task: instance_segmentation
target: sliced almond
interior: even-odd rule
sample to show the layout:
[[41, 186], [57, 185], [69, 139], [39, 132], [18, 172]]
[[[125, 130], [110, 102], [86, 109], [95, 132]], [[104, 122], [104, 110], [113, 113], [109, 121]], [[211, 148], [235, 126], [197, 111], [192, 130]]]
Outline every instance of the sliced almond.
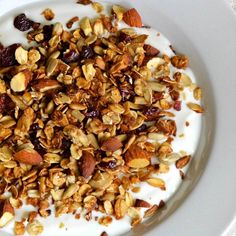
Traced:
[[152, 186], [155, 187], [157, 187], [161, 189], [162, 190], [166, 190], [165, 183], [162, 179], [158, 178], [151, 178], [147, 180], [147, 183]]
[[158, 209], [158, 205], [153, 205], [152, 207], [145, 211], [144, 216], [144, 218], [150, 217], [154, 215], [157, 211]]
[[14, 209], [10, 203], [9, 200], [1, 200], [0, 203], [0, 228], [1, 228], [8, 224], [14, 217], [15, 213], [14, 214]]
[[120, 198], [116, 200], [115, 207], [114, 207], [116, 219], [122, 219], [125, 215], [127, 212], [128, 208], [126, 204], [126, 201], [122, 199], [120, 199]]
[[23, 149], [14, 154], [14, 158], [21, 163], [32, 165], [39, 165], [43, 160], [41, 156], [38, 152], [33, 149], [29, 148], [25, 148], [27, 149]]
[[27, 87], [29, 82], [32, 78], [32, 72], [27, 69], [25, 70], [21, 72], [20, 72], [14, 76], [11, 80], [10, 84], [11, 88], [14, 92], [20, 92], [24, 91]]
[[197, 113], [203, 113], [204, 111], [204, 110], [199, 104], [188, 102], [190, 103], [187, 103], [188, 108], [196, 112]]

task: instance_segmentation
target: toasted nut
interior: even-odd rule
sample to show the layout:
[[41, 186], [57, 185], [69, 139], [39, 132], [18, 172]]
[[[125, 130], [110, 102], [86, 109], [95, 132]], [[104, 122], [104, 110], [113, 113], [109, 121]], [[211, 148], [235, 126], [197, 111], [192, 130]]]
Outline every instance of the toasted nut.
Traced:
[[150, 208], [151, 206], [151, 204], [144, 200], [138, 199], [136, 199], [135, 203], [135, 207]]
[[23, 222], [15, 222], [14, 232], [16, 236], [19, 235], [17, 236], [21, 235], [24, 235], [25, 231], [25, 226]]
[[154, 187], [157, 187], [161, 189], [162, 190], [166, 190], [165, 183], [162, 179], [158, 178], [151, 178], [147, 180], [147, 183]]
[[27, 231], [29, 235], [34, 236], [36, 236], [42, 233], [44, 229], [43, 225], [37, 220], [35, 220], [29, 223], [28, 224], [26, 228]]
[[45, 19], [49, 21], [53, 20], [55, 16], [54, 12], [50, 9], [48, 8], [46, 9], [40, 14], [44, 15]]
[[148, 44], [145, 44], [144, 47], [145, 52], [147, 56], [152, 56], [153, 57], [157, 56], [160, 52], [159, 50], [152, 46]]
[[27, 69], [25, 70], [21, 72], [20, 72], [14, 76], [11, 80], [10, 84], [11, 88], [14, 92], [21, 92], [25, 90], [27, 88], [28, 84], [32, 78], [32, 72]]
[[135, 8], [131, 8], [133, 9], [130, 9], [123, 14], [123, 21], [127, 24], [132, 27], [142, 27], [142, 21], [141, 17]]
[[26, 50], [22, 47], [18, 47], [15, 52], [15, 57], [18, 63], [21, 65], [27, 64], [28, 60], [28, 51]]
[[194, 94], [194, 98], [197, 100], [200, 100], [202, 96], [202, 92], [201, 88], [197, 87], [194, 89], [194, 93], [192, 94]]
[[32, 86], [36, 91], [45, 92], [49, 90], [56, 89], [60, 87], [60, 85], [57, 80], [45, 79], [42, 79], [38, 80], [36, 84]]
[[1, 200], [0, 203], [0, 228], [1, 228], [8, 224], [14, 217], [14, 209], [10, 203], [9, 200], [5, 199], [7, 200]]
[[204, 111], [204, 110], [199, 104], [188, 102], [190, 103], [187, 103], [188, 108], [196, 112], [197, 113], [203, 113]]
[[173, 66], [179, 69], [186, 69], [188, 67], [189, 63], [188, 57], [187, 57], [184, 55], [176, 55], [171, 58], [171, 62]]
[[189, 156], [185, 156], [176, 161], [176, 168], [180, 169], [184, 167], [189, 163], [191, 156], [187, 155]]
[[28, 52], [28, 56], [29, 64], [34, 64], [40, 60], [41, 56], [38, 50], [34, 49], [32, 49]]
[[109, 151], [113, 152], [119, 149], [123, 146], [120, 140], [116, 137], [112, 137], [108, 139], [102, 143], [101, 149], [104, 151]]
[[15, 160], [19, 161], [21, 163], [32, 165], [39, 165], [43, 160], [41, 156], [38, 152], [33, 149], [27, 148], [28, 149], [23, 149], [14, 154], [14, 156]]
[[137, 145], [132, 145], [128, 150], [125, 155], [125, 161], [128, 166], [134, 168], [143, 168], [149, 165], [150, 163], [151, 154], [145, 150], [144, 150]]
[[80, 171], [82, 176], [86, 178], [87, 178], [92, 175], [92, 174], [94, 171], [96, 163], [96, 161], [93, 155], [90, 153], [86, 151], [84, 151], [82, 157], [80, 159], [81, 164], [80, 165]]

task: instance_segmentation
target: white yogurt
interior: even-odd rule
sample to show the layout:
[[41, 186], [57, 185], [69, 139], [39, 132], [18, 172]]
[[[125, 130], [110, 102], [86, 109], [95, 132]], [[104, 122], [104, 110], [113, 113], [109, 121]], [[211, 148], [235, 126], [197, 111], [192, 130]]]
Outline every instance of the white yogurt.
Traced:
[[[13, 43], [21, 43], [27, 46], [27, 42], [23, 33], [13, 27], [13, 20], [15, 15], [23, 12], [30, 18], [36, 21], [45, 22], [44, 18], [40, 14], [44, 9], [49, 7], [55, 12], [56, 16], [53, 22], [57, 22], [58, 21], [66, 23], [71, 17], [76, 16], [80, 18], [84, 16], [89, 16], [91, 17], [96, 15], [95, 11], [89, 6], [84, 6], [76, 4], [73, 0], [67, 1], [59, 0], [55, 3], [54, 1], [50, 2], [35, 3], [35, 4], [25, 8], [16, 10], [12, 13], [0, 18], [0, 42], [7, 46]], [[101, 234], [101, 232], [106, 231], [109, 236], [117, 236], [125, 233], [130, 230], [130, 219], [127, 217], [122, 220], [117, 221], [115, 220], [107, 227], [101, 225], [93, 220], [88, 222], [83, 217], [83, 212], [81, 215], [81, 219], [77, 220], [71, 215], [64, 215], [58, 218], [55, 218], [53, 213], [49, 218], [39, 218], [39, 220], [44, 226], [44, 232], [41, 234], [46, 236], [51, 235], [63, 236], [68, 235], [72, 236], [76, 235], [97, 236]], [[175, 120], [177, 124], [177, 134], [175, 139], [172, 144], [174, 152], [185, 151], [189, 154], [193, 155], [197, 148], [200, 135], [201, 125], [201, 116], [187, 108], [185, 102], [183, 102], [181, 112], [175, 112], [176, 115]], [[166, 192], [153, 187], [145, 183], [141, 183], [141, 191], [133, 195], [137, 198], [144, 199], [153, 204], [158, 204], [162, 200], [167, 201], [176, 191], [181, 183], [181, 179], [179, 173], [175, 166], [171, 166], [170, 171], [166, 174], [159, 175], [166, 183]], [[141, 34], [145, 34], [149, 35], [147, 43], [159, 49], [162, 54], [173, 55], [173, 53], [169, 46], [170, 42], [159, 32], [153, 29], [140, 28], [135, 30]], [[11, 222], [8, 226], [0, 230], [0, 236], [6, 236], [13, 235], [14, 222]], [[16, 217], [19, 221], [26, 211], [34, 210], [32, 207], [27, 206], [16, 211]], [[195, 101], [191, 93], [186, 90], [186, 99], [189, 103]], [[184, 72], [190, 76], [193, 82], [197, 82], [192, 70], [188, 69]], [[64, 222], [65, 227], [59, 228], [60, 222]], [[187, 120], [190, 124], [190, 127], [186, 127], [185, 123]], [[100, 214], [98, 213], [93, 213], [93, 217]], [[184, 134], [184, 137], [180, 138], [179, 134]]]

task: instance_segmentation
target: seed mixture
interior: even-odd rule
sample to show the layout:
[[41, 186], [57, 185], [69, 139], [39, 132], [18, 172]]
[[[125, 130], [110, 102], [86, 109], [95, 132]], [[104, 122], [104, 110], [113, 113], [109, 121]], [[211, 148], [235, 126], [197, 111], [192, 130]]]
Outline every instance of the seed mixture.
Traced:
[[[169, 173], [169, 166], [174, 164], [184, 179], [183, 168], [189, 163], [191, 156], [185, 153], [174, 153], [172, 147], [177, 131], [175, 112], [180, 112], [184, 102], [181, 98], [186, 89], [192, 91], [197, 103], [186, 103], [193, 112], [202, 113], [203, 109], [198, 102], [201, 98], [201, 89], [191, 82], [191, 78], [184, 73], [189, 63], [188, 56], [175, 54], [171, 59], [166, 55], [162, 55], [158, 49], [145, 43], [148, 35], [136, 33], [134, 27], [143, 27], [142, 19], [136, 9], [127, 9], [118, 5], [113, 5], [109, 16], [103, 14], [103, 7], [100, 3], [79, 0], [79, 4], [90, 4], [99, 15], [97, 18], [74, 16], [70, 17], [64, 28], [60, 22], [43, 25], [30, 19], [23, 13], [16, 16], [13, 23], [15, 28], [26, 33], [29, 44], [27, 48], [19, 44], [14, 44], [7, 47], [0, 45], [0, 218], [0, 228], [14, 219], [15, 211], [25, 204], [33, 205], [35, 209], [19, 222], [15, 222], [14, 235], [23, 235], [26, 231], [31, 235], [38, 235], [44, 231], [39, 217], [48, 217], [51, 213], [50, 207], [53, 203], [55, 210], [55, 217], [65, 214], [72, 213], [76, 219], [85, 216], [86, 220], [91, 220], [93, 211], [99, 211], [105, 214], [97, 219], [98, 223], [107, 226], [111, 223], [114, 217], [118, 220], [128, 215], [132, 226], [139, 224], [143, 218], [152, 216], [166, 203], [162, 201], [154, 205], [150, 204], [147, 199], [135, 199], [132, 194], [140, 191], [139, 182], [146, 182], [151, 186], [166, 190], [165, 181], [158, 177], [158, 173]], [[46, 9], [42, 13], [47, 20], [53, 20], [55, 15], [51, 9]], [[119, 29], [118, 24], [121, 20], [127, 24], [127, 28]], [[180, 69], [172, 75], [170, 67]], [[147, 208], [142, 218], [140, 208]], [[101, 235], [108, 235], [104, 231]]]

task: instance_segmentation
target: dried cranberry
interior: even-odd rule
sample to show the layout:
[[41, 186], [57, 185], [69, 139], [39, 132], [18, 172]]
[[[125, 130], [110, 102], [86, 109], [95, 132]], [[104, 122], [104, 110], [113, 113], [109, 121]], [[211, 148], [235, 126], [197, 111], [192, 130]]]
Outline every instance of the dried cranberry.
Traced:
[[100, 114], [99, 110], [91, 107], [89, 108], [88, 109], [88, 110], [85, 115], [88, 119], [89, 118], [98, 117]]
[[141, 132], [145, 131], [147, 129], [147, 125], [146, 124], [142, 124], [141, 126], [136, 129], [136, 130], [138, 133]]
[[17, 64], [17, 62], [15, 58], [15, 53], [16, 49], [21, 45], [18, 44], [13, 44], [9, 46], [0, 50], [0, 66], [5, 67], [12, 66]]
[[43, 28], [44, 40], [46, 41], [50, 40], [52, 36], [53, 26], [54, 25], [44, 25]]
[[146, 117], [146, 120], [149, 121], [154, 121], [160, 117], [159, 113], [160, 111], [158, 108], [154, 107], [149, 107], [143, 111], [143, 113]]
[[116, 168], [117, 165], [115, 160], [112, 160], [107, 162], [103, 161], [100, 163], [99, 164], [100, 167], [103, 168], [112, 169]]
[[181, 101], [175, 101], [173, 108], [177, 111], [180, 111], [181, 109]]
[[61, 148], [64, 150], [70, 149], [70, 147], [72, 143], [71, 141], [65, 138], [64, 139], [63, 137], [62, 142]]
[[82, 59], [88, 59], [93, 57], [94, 55], [93, 49], [89, 46], [83, 46], [82, 49], [81, 54], [80, 54]]
[[15, 108], [15, 104], [11, 99], [5, 92], [4, 94], [0, 94], [0, 113], [8, 113], [8, 114]]
[[0, 50], [3, 50], [4, 48], [3, 44], [0, 42]]
[[72, 50], [63, 54], [62, 61], [63, 61], [68, 64], [74, 62], [78, 61], [79, 57], [79, 55], [76, 51]]
[[33, 25], [33, 21], [27, 18], [25, 14], [23, 13], [15, 17], [14, 22], [14, 24], [15, 28], [16, 28], [21, 31], [25, 31], [29, 30], [32, 26]]
[[122, 42], [126, 43], [131, 42], [132, 39], [131, 36], [123, 32], [120, 32], [119, 39], [120, 42]]
[[59, 46], [59, 50], [62, 52], [64, 52], [68, 49], [69, 49], [70, 44], [67, 42], [63, 42], [63, 40]]
[[42, 147], [40, 142], [38, 138], [31, 138], [31, 141], [34, 146], [34, 148], [42, 157], [45, 153], [46, 155], [46, 150]]

